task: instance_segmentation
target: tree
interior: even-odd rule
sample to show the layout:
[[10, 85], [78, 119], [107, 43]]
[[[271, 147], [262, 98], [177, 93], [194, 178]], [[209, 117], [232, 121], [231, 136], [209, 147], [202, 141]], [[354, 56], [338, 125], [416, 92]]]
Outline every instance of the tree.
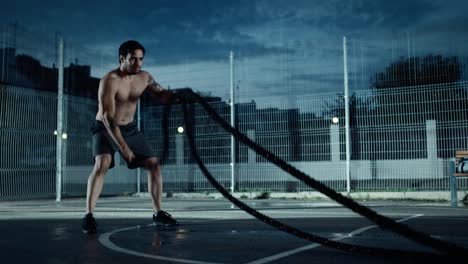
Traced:
[[468, 121], [467, 111], [468, 107], [468, 87], [466, 83], [461, 81], [464, 66], [457, 57], [445, 57], [433, 54], [422, 57], [402, 58], [391, 64], [382, 72], [376, 73], [371, 80], [371, 86], [375, 92], [375, 116], [371, 119], [379, 121], [374, 123], [380, 130], [386, 131], [374, 136], [381, 142], [375, 142], [375, 149], [385, 155], [377, 158], [393, 159], [408, 158], [426, 158], [425, 136], [426, 138], [425, 124], [427, 120], [437, 120], [437, 132], [439, 157], [449, 157], [453, 155], [453, 149], [462, 146], [455, 146], [454, 136], [464, 138], [467, 134], [460, 124]]
[[380, 121], [386, 124], [410, 124], [421, 123], [431, 119], [441, 121], [458, 120], [463, 119], [463, 115], [459, 115], [467, 110], [466, 103], [467, 91], [465, 86], [456, 84], [461, 80], [464, 65], [460, 61], [458, 57], [444, 57], [440, 55], [428, 55], [423, 58], [413, 57], [415, 58], [401, 59], [389, 65], [384, 72], [376, 73], [371, 80], [371, 86], [376, 91], [375, 100], [379, 111], [383, 117], [388, 117]]
[[384, 72], [376, 73], [371, 80], [371, 86], [377, 90], [399, 87], [421, 85], [445, 83], [452, 83], [460, 80], [462, 75], [463, 66], [459, 60], [459, 58], [454, 56], [450, 57], [444, 57], [441, 55], [435, 55], [430, 54], [423, 58], [416, 57], [406, 58], [401, 58], [387, 67]]

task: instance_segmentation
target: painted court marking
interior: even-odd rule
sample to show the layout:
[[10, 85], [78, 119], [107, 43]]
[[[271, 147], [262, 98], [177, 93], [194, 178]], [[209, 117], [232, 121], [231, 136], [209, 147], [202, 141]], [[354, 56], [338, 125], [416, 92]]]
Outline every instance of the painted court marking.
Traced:
[[[199, 261], [186, 259], [167, 257], [157, 255], [153, 255], [127, 249], [118, 246], [111, 242], [110, 238], [113, 234], [124, 231], [138, 228], [140, 226], [133, 226], [135, 227], [124, 228], [105, 233], [98, 237], [101, 244], [110, 249], [119, 252], [126, 254], [152, 259], [162, 260], [182, 263], [199, 264], [219, 264], [219, 263]], [[150, 224], [146, 227], [153, 226], [153, 224]]]
[[[290, 256], [297, 253], [316, 248], [320, 247], [323, 245], [316, 243], [314, 243], [306, 246], [276, 254], [265, 258], [259, 259], [245, 264], [262, 264], [277, 260], [286, 257]], [[353, 236], [364, 232], [370, 229], [377, 227], [376, 225], [370, 225], [372, 226], [368, 226], [357, 229], [345, 235], [332, 239], [331, 240], [335, 241], [339, 241]], [[417, 214], [396, 221], [398, 222], [402, 222], [419, 217], [423, 216], [423, 214]]]
[[[110, 232], [105, 233], [99, 236], [99, 242], [106, 247], [114, 251], [122, 253], [136, 256], [146, 258], [153, 259], [176, 262], [180, 263], [201, 264], [220, 264], [220, 263], [200, 261], [187, 259], [169, 257], [157, 255], [148, 254], [124, 248], [118, 246], [111, 241], [110, 237], [115, 234], [124, 231], [138, 228], [141, 226], [132, 226], [134, 227], [129, 227], [115, 230]], [[262, 264], [277, 260], [283, 258], [308, 250], [320, 247], [321, 245], [317, 243], [309, 245], [277, 254], [250, 262], [245, 264]], [[370, 226], [366, 226], [352, 231], [345, 235], [331, 239], [335, 241], [339, 241], [357, 235], [366, 231], [373, 228], [377, 227], [375, 224]], [[402, 222], [419, 217], [423, 216], [425, 214], [416, 214], [408, 217], [397, 220], [397, 222]], [[154, 224], [150, 224], [146, 227], [154, 226]], [[213, 221], [218, 221], [223, 219], [217, 220], [210, 220]]]

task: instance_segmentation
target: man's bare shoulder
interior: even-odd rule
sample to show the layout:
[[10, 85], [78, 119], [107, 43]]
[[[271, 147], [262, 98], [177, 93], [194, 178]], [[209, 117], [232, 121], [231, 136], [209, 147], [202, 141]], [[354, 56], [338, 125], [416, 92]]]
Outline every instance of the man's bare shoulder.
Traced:
[[101, 82], [111, 81], [116, 80], [120, 80], [121, 78], [121, 77], [118, 72], [119, 71], [115, 70], [109, 72], [101, 78]]
[[141, 70], [138, 74], [139, 77], [144, 80], [149, 80], [147, 79], [152, 78], [151, 74], [149, 72]]
[[99, 84], [99, 93], [107, 94], [108, 93], [112, 93], [116, 92], [122, 79], [118, 72], [119, 71], [113, 70], [102, 77]]

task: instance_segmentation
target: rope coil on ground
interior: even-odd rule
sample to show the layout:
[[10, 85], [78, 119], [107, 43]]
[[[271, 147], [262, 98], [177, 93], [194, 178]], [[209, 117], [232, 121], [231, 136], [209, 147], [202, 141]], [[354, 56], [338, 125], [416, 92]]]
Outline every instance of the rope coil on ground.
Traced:
[[[378, 214], [374, 211], [336, 192], [320, 182], [310, 177], [287, 163], [254, 142], [236, 129], [232, 127], [222, 118], [212, 108], [201, 96], [188, 89], [184, 89], [183, 93], [177, 93], [176, 97], [181, 99], [183, 103], [184, 118], [186, 125], [187, 136], [192, 154], [194, 158], [204, 175], [219, 192], [238, 207], [262, 221], [278, 229], [307, 240], [319, 243], [328, 247], [350, 252], [367, 254], [371, 255], [402, 256], [423, 258], [427, 259], [437, 257], [453, 257], [468, 256], [467, 250], [455, 244], [433, 238], [426, 234], [412, 229], [405, 225], [398, 223], [391, 219]], [[263, 214], [248, 206], [229, 194], [211, 175], [201, 160], [196, 149], [194, 138], [186, 105], [187, 100], [193, 102], [194, 100], [200, 104], [210, 116], [215, 121], [238, 140], [250, 147], [256, 152], [288, 173], [320, 192], [355, 212], [369, 219], [382, 228], [391, 230], [421, 244], [437, 250], [445, 254], [441, 255], [422, 252], [417, 252], [352, 245], [335, 241], [308, 233], [282, 223]], [[167, 121], [170, 108], [170, 103], [167, 104], [164, 112], [163, 123]], [[165, 137], [165, 149], [167, 148], [166, 135]], [[167, 150], [164, 151], [167, 156]]]

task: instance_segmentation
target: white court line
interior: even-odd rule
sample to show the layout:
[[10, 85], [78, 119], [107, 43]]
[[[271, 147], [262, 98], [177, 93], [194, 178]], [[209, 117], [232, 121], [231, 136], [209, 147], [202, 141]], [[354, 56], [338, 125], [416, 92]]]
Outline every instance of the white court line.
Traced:
[[[114, 234], [120, 232], [133, 229], [140, 227], [138, 226], [120, 229], [105, 233], [99, 236], [99, 242], [106, 247], [112, 250], [126, 254], [147, 258], [161, 260], [181, 263], [200, 264], [219, 264], [219, 263], [199, 261], [186, 259], [166, 257], [157, 255], [153, 255], [127, 249], [120, 247], [116, 245], [110, 241], [110, 237]], [[153, 226], [153, 224], [150, 224], [146, 226]]]
[[[316, 248], [322, 246], [321, 244], [315, 243], [306, 246], [291, 250], [287, 251], [274, 255], [265, 258], [259, 259], [251, 262], [245, 263], [248, 264], [262, 264], [277, 260], [281, 258], [287, 257], [300, 252]], [[373, 226], [368, 226], [354, 230], [346, 235], [342, 236], [332, 239], [334, 241], [339, 241], [353, 236], [364, 232], [370, 229], [377, 227], [376, 225], [371, 225]], [[423, 216], [425, 214], [416, 214], [396, 221], [398, 222], [402, 222], [415, 218]]]

